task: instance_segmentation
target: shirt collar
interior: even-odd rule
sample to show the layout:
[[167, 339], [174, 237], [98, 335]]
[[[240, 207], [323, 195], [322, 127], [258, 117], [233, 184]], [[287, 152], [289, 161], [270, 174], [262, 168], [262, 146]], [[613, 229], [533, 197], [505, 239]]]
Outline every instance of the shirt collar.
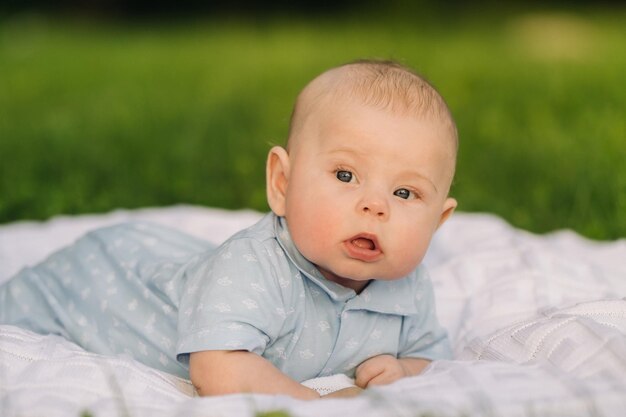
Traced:
[[[404, 315], [410, 315], [418, 312], [416, 300], [414, 281], [410, 276], [391, 281], [381, 280], [372, 280], [358, 296], [354, 290], [340, 285], [325, 278], [320, 272], [317, 267], [303, 256], [296, 247], [291, 237], [284, 217], [274, 216], [274, 227], [277, 240], [289, 259], [293, 263], [303, 276], [312, 281], [329, 295], [335, 302], [346, 302], [346, 309], [353, 310], [367, 310], [385, 314]], [[418, 274], [418, 280], [425, 271], [420, 265], [412, 274]]]

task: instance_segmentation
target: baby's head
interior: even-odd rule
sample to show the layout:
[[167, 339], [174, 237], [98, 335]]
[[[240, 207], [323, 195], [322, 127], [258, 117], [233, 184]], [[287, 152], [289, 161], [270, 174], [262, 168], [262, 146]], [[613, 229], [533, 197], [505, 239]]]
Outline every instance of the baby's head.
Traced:
[[291, 121], [287, 148], [275, 147], [270, 150], [267, 166], [267, 189], [269, 206], [278, 216], [284, 216], [296, 248], [328, 279], [359, 291], [372, 279], [390, 280], [404, 277], [422, 261], [434, 232], [448, 217], [456, 206], [456, 200], [447, 197], [454, 173], [457, 148], [457, 134], [454, 122], [444, 101], [434, 88], [412, 71], [395, 63], [375, 61], [359, 61], [328, 70], [310, 82], [298, 96]]
[[344, 105], [351, 101], [399, 115], [412, 115], [417, 118], [437, 120], [441, 122], [444, 129], [448, 130], [447, 139], [451, 141], [452, 175], [458, 146], [457, 132], [453, 118], [443, 98], [428, 82], [410, 69], [392, 61], [380, 61], [360, 60], [331, 69], [323, 73], [310, 82], [300, 93], [295, 103], [291, 119], [287, 145], [287, 151], [296, 146], [309, 117], [325, 106]]

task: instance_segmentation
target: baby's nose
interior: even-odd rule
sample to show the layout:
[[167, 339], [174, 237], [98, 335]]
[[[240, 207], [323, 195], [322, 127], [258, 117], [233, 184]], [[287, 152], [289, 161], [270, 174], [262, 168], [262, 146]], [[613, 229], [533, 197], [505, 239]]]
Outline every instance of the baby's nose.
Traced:
[[372, 215], [382, 220], [388, 218], [389, 208], [387, 202], [380, 198], [370, 198], [368, 199], [364, 199], [361, 203], [359, 209], [363, 214]]

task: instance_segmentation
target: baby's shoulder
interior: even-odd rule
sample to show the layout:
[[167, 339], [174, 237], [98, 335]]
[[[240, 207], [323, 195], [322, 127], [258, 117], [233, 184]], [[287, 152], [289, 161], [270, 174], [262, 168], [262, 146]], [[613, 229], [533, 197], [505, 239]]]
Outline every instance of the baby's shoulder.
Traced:
[[409, 288], [407, 288], [408, 293], [414, 295], [413, 301], [418, 305], [422, 305], [425, 300], [433, 297], [433, 289], [432, 284], [428, 270], [424, 265], [420, 265], [407, 277], [407, 281], [406, 283]]
[[278, 282], [280, 277], [290, 273], [288, 262], [283, 250], [278, 241], [274, 232], [272, 216], [267, 215], [257, 223], [237, 233], [228, 239], [214, 250], [206, 253], [199, 257], [193, 264], [193, 270], [199, 270], [203, 274], [225, 276], [237, 276], [241, 280], [248, 279], [258, 281], [274, 281]]
[[419, 287], [430, 283], [430, 278], [428, 270], [426, 266], [421, 264], [415, 269], [406, 277], [409, 284], [414, 287]]
[[274, 226], [274, 215], [268, 214], [253, 225], [236, 233], [217, 248], [216, 252], [224, 254], [229, 253], [232, 255], [238, 255], [250, 259], [250, 256], [259, 257], [273, 257], [276, 252], [281, 249], [277, 241]]

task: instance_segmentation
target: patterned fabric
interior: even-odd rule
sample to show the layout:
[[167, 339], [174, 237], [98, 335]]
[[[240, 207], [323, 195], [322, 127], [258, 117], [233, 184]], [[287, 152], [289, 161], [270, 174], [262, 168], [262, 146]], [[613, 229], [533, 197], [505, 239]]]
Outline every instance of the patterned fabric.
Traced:
[[282, 219], [270, 214], [254, 226], [232, 237], [210, 257], [201, 260], [187, 270], [188, 282], [180, 304], [178, 353], [180, 360], [185, 361], [187, 353], [204, 350], [248, 350], [263, 356], [284, 372], [299, 381], [339, 373], [353, 376], [355, 367], [367, 358], [381, 354], [432, 359], [449, 358], [451, 354], [445, 332], [437, 322], [432, 288], [424, 269], [420, 267], [406, 278], [394, 281], [372, 281], [358, 296], [354, 291], [327, 280], [296, 249]]
[[[426, 260], [434, 286], [440, 320], [449, 331], [457, 360], [435, 362], [421, 375], [379, 388], [366, 390], [362, 396], [346, 400], [300, 401], [284, 396], [243, 394], [198, 399], [190, 382], [171, 376], [127, 357], [93, 354], [59, 336], [42, 336], [17, 327], [0, 325], [0, 416], [28, 416], [65, 417], [89, 413], [96, 416], [121, 415], [154, 417], [223, 415], [233, 417], [254, 417], [260, 413], [279, 410], [293, 416], [362, 417], [410, 416], [587, 417], [623, 417], [626, 403], [626, 239], [609, 242], [590, 241], [568, 230], [539, 236], [513, 228], [497, 216], [457, 212], [436, 234]], [[0, 226], [0, 284], [25, 265], [33, 265], [89, 230], [124, 221], [149, 220], [219, 243], [237, 231], [258, 221], [262, 214], [248, 211], [225, 212], [191, 205], [118, 212], [95, 216], [68, 216], [44, 222], [22, 222]], [[334, 387], [346, 377], [334, 376], [312, 381], [316, 387]]]
[[131, 223], [95, 230], [68, 247], [57, 252], [35, 267], [24, 269], [0, 289], [0, 323], [17, 325], [42, 334], [58, 334], [95, 353], [126, 355], [154, 368], [188, 378], [188, 353], [203, 350], [249, 350], [263, 356], [298, 381], [342, 372], [351, 377], [358, 363], [372, 356], [384, 353], [395, 355], [433, 359], [450, 357], [445, 331], [437, 324], [431, 285], [422, 267], [406, 278], [396, 281], [374, 281], [360, 294], [326, 280], [297, 252], [281, 220], [270, 214], [254, 226], [236, 235], [217, 250], [211, 244], [165, 227], [149, 223]]
[[177, 361], [175, 356], [177, 309], [184, 278], [184, 267], [189, 261], [213, 248], [210, 244], [171, 229], [148, 223], [129, 223], [91, 231], [75, 243], [55, 253], [36, 266], [24, 269], [0, 288], [0, 323], [16, 325], [41, 334], [58, 334], [78, 344], [86, 350], [97, 353], [126, 355], [152, 367], [183, 377], [188, 377], [188, 368]]

